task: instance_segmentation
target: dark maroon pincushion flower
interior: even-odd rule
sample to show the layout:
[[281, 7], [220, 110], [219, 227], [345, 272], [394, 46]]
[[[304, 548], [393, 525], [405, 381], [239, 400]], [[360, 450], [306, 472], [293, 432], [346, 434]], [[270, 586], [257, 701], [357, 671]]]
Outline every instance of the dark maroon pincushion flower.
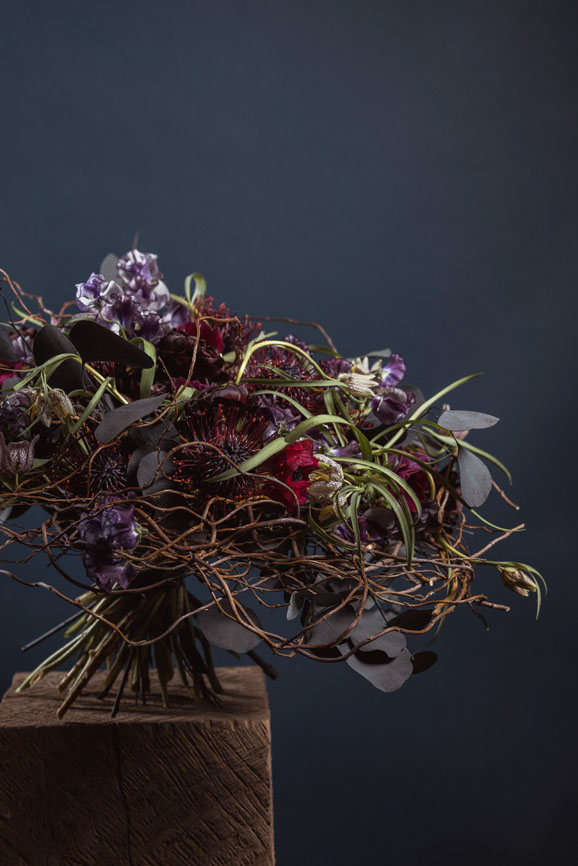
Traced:
[[191, 408], [186, 420], [188, 431], [189, 444], [178, 449], [173, 456], [174, 471], [171, 477], [189, 493], [198, 494], [206, 499], [216, 496], [237, 500], [255, 494], [260, 481], [248, 475], [239, 475], [226, 481], [211, 483], [211, 479], [222, 472], [242, 463], [258, 452], [263, 446], [269, 423], [268, 415], [258, 408], [231, 400], [215, 400], [202, 400]]

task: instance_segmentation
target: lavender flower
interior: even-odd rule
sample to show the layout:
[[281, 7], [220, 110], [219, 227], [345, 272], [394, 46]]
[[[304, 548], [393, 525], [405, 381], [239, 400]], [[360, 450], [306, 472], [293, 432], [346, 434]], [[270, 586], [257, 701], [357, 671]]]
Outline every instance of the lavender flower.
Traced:
[[85, 282], [76, 284], [76, 303], [78, 308], [83, 312], [90, 312], [100, 307], [103, 302], [118, 296], [122, 297], [122, 289], [114, 281], [106, 279], [102, 274], [92, 273], [89, 279]]

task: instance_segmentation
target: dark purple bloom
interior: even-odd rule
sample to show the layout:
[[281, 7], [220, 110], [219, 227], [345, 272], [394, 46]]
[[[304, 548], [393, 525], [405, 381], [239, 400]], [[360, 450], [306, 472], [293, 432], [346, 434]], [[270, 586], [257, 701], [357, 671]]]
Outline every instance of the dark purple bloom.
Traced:
[[128, 588], [137, 576], [138, 572], [132, 564], [127, 561], [112, 555], [103, 550], [98, 552], [88, 552], [84, 554], [83, 561], [87, 576], [97, 584], [104, 592], [111, 592], [117, 582], [124, 589]]
[[404, 360], [400, 354], [393, 353], [386, 366], [382, 368], [382, 378], [381, 385], [384, 387], [396, 387], [403, 379], [406, 372], [406, 365]]
[[[381, 543], [384, 538], [383, 533], [378, 530], [372, 523], [367, 520], [365, 515], [358, 515], [357, 519], [361, 544], [374, 543]], [[351, 544], [356, 544], [356, 539], [353, 531], [351, 519], [337, 526], [332, 532], [335, 536]]]
[[103, 305], [97, 318], [98, 323], [112, 330], [118, 330], [118, 324], [124, 329], [129, 337], [137, 336], [152, 342], [158, 341], [163, 335], [163, 328], [159, 314], [151, 310], [143, 310], [132, 296], [116, 294], [111, 297], [110, 301]]
[[0, 402], [0, 427], [9, 437], [15, 437], [29, 425], [30, 420], [25, 410], [30, 406], [30, 399], [27, 394], [23, 394], [22, 391], [16, 391], [4, 400]]
[[123, 502], [115, 501], [115, 496], [99, 496], [95, 502], [95, 511], [90, 514], [84, 515], [78, 526], [81, 541], [91, 545], [95, 545], [113, 551], [134, 549], [138, 543], [139, 537], [138, 525], [134, 518], [134, 503], [127, 501]]
[[375, 396], [371, 402], [371, 407], [374, 413], [382, 424], [386, 426], [391, 426], [406, 418], [408, 413], [415, 401], [415, 396], [412, 392], [393, 387], [385, 387], [381, 395]]
[[340, 373], [349, 373], [352, 369], [353, 365], [352, 362], [347, 359], [334, 357], [320, 363], [322, 368], [327, 374], [333, 378], [338, 378]]
[[362, 453], [358, 442], [355, 440], [343, 446], [336, 448], [332, 448], [330, 452], [332, 456], [343, 457], [348, 457], [354, 459], [362, 458]]
[[174, 330], [191, 321], [191, 310], [187, 305], [171, 298], [162, 317], [162, 322], [168, 330]]

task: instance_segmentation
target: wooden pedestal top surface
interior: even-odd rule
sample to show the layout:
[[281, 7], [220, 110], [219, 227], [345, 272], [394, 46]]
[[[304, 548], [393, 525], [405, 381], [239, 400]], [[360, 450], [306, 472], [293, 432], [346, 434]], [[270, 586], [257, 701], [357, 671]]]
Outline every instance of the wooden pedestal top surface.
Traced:
[[146, 706], [136, 702], [130, 687], [126, 687], [119, 712], [113, 720], [110, 716], [115, 690], [104, 700], [99, 699], [105, 674], [101, 672], [96, 674], [61, 721], [57, 720], [56, 713], [63, 698], [56, 688], [64, 673], [60, 671], [49, 672], [42, 680], [19, 695], [15, 690], [25, 677], [26, 673], [15, 673], [11, 686], [0, 704], [0, 727], [59, 726], [70, 724], [93, 724], [160, 723], [222, 721], [233, 723], [269, 721], [270, 717], [264, 674], [257, 666], [219, 668], [217, 672], [224, 690], [217, 705], [207, 701], [193, 701], [187, 695], [176, 676], [169, 685], [170, 708], [165, 709], [162, 704], [156, 673], [151, 671], [151, 688], [153, 693], [147, 700]]

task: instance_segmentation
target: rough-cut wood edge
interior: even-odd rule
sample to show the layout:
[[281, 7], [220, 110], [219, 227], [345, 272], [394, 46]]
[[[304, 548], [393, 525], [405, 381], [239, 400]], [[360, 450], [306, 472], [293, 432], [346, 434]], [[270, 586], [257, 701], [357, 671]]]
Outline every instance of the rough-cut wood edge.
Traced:
[[27, 673], [16, 673], [0, 704], [0, 727], [36, 725], [100, 724], [192, 721], [196, 719], [241, 723], [256, 720], [270, 720], [270, 715], [264, 673], [257, 667], [220, 667], [217, 672], [225, 693], [217, 697], [218, 703], [191, 700], [181, 685], [174, 682], [169, 685], [170, 708], [163, 708], [156, 672], [151, 672], [151, 694], [145, 706], [136, 702], [133, 694], [127, 689], [118, 715], [112, 720], [110, 714], [114, 700], [112, 695], [101, 701], [97, 696], [102, 690], [104, 672], [97, 673], [62, 721], [57, 720], [56, 712], [63, 698], [56, 688], [63, 675], [61, 671], [50, 672], [40, 681], [20, 694], [15, 691]]
[[[56, 856], [60, 866], [93, 866], [93, 853], [102, 849], [104, 866], [158, 866], [184, 864], [206, 862], [199, 849], [209, 854], [211, 866], [273, 866], [275, 861], [273, 839], [273, 809], [271, 775], [270, 718], [264, 675], [259, 668], [239, 667], [218, 670], [224, 690], [219, 706], [206, 701], [194, 703], [176, 682], [171, 690], [172, 707], [163, 709], [156, 675], [151, 678], [153, 694], [146, 707], [132, 702], [130, 694], [120, 713], [111, 720], [112, 699], [98, 700], [104, 674], [99, 673], [62, 722], [55, 716], [61, 697], [55, 687], [63, 674], [55, 671], [21, 695], [14, 691], [25, 675], [18, 673], [0, 705], [0, 761], [7, 773], [0, 788], [4, 790], [4, 814], [0, 814], [1, 866], [50, 866]], [[199, 818], [208, 807], [207, 820], [214, 822], [204, 831], [204, 817], [190, 839], [180, 831], [183, 808], [175, 823], [165, 822], [154, 826], [140, 823], [142, 799], [146, 789], [157, 791], [151, 776], [146, 775], [147, 757], [153, 744], [166, 742], [168, 761], [175, 767], [180, 755], [188, 754], [190, 769], [206, 766], [209, 773], [217, 772], [205, 795], [200, 787]], [[68, 805], [63, 825], [59, 816], [60, 803], [56, 798], [46, 813], [45, 829], [42, 823], [42, 801], [45, 796], [44, 761], [33, 756], [49, 756], [51, 770], [58, 775], [59, 754], [71, 773], [64, 789], [57, 787]], [[245, 779], [239, 790], [240, 801], [228, 799], [223, 789], [223, 802], [240, 804], [219, 818], [220, 795], [215, 800], [215, 783], [221, 766], [231, 767], [223, 779]], [[74, 809], [94, 809], [101, 797], [108, 820], [104, 837], [95, 829], [101, 823], [91, 818], [89, 826], [74, 820]], [[33, 760], [25, 762], [32, 798], [29, 802], [22, 788], [21, 748]], [[42, 863], [30, 852], [42, 838], [47, 846]], [[110, 750], [112, 742], [116, 756], [122, 763], [122, 776], [117, 761], [102, 761], [101, 756]], [[21, 854], [18, 831], [21, 815], [29, 830], [22, 826], [27, 842]], [[86, 801], [88, 779], [99, 778], [98, 787]], [[243, 787], [256, 771], [261, 781], [257, 789]], [[176, 743], [182, 737], [189, 744], [181, 754]], [[125, 801], [119, 804], [115, 784], [120, 784]], [[73, 849], [69, 849], [70, 834], [76, 835]], [[126, 835], [126, 851], [117, 844]], [[92, 777], [92, 762], [99, 771]], [[174, 779], [181, 784], [188, 774]], [[227, 830], [227, 813], [233, 822]], [[133, 739], [131, 725], [139, 734]]]

